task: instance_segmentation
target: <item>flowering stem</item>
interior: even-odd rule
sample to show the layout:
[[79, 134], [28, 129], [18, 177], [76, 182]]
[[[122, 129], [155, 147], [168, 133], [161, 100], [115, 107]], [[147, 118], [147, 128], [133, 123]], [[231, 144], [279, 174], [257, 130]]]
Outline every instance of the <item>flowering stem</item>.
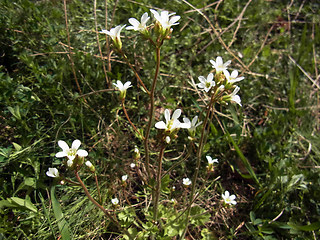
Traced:
[[196, 180], [197, 180], [200, 167], [201, 159], [203, 148], [205, 136], [206, 128], [210, 114], [213, 104], [217, 98], [215, 96], [216, 91], [213, 91], [213, 93], [211, 97], [210, 102], [207, 108], [206, 115], [204, 120], [203, 127], [199, 144], [197, 152], [197, 159], [195, 172], [192, 181], [192, 187], [189, 202], [190, 202], [188, 208], [187, 207], [186, 225], [183, 233], [181, 239], [184, 239], [188, 226], [190, 213], [191, 211], [191, 206], [194, 200], [194, 197], [196, 185]]
[[158, 219], [158, 208], [160, 195], [161, 183], [162, 164], [163, 154], [164, 156], [164, 154], [165, 146], [162, 146], [159, 153], [158, 166], [157, 174], [156, 185], [154, 204], [154, 220], [155, 224], [157, 223]]
[[99, 185], [97, 175], [95, 172], [95, 180], [98, 193], [99, 200], [100, 204], [102, 202], [101, 197]]
[[130, 237], [131, 237], [131, 235], [126, 229], [122, 228], [120, 224], [114, 217], [110, 215], [107, 209], [106, 209], [95, 200], [93, 198], [90, 194], [80, 177], [77, 170], [74, 171], [74, 172], [77, 179], [84, 191], [86, 195], [92, 203], [106, 214], [106, 215], [118, 228], [120, 230]]
[[135, 68], [132, 65], [129, 61], [127, 57], [122, 50], [119, 50], [120, 53], [125, 60], [127, 64], [134, 73], [139, 82], [143, 88], [147, 93], [149, 96], [150, 94], [150, 92], [149, 91], [144, 84]]
[[130, 119], [126, 110], [124, 102], [125, 102], [125, 101], [124, 97], [121, 102], [123, 111], [124, 111], [126, 117], [130, 124], [134, 129], [142, 138], [142, 139], [144, 138], [141, 134], [137, 129]]
[[151, 90], [150, 95], [150, 102], [149, 119], [146, 131], [145, 139], [144, 144], [145, 150], [146, 168], [148, 176], [149, 179], [151, 175], [150, 173], [149, 162], [150, 162], [149, 155], [149, 139], [150, 131], [154, 114], [154, 97], [157, 80], [160, 68], [160, 46], [157, 46], [156, 49], [156, 68], [155, 75], [153, 81]]

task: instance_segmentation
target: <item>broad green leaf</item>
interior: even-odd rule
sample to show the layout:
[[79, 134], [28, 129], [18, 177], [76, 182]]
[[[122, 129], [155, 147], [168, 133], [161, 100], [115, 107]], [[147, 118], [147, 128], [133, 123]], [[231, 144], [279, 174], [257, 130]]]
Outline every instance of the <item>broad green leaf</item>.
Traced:
[[32, 203], [28, 200], [27, 199], [23, 199], [16, 197], [11, 197], [10, 199], [16, 204], [19, 206], [24, 207], [34, 212], [37, 212], [37, 208], [35, 207], [33, 203]]
[[60, 232], [63, 240], [68, 240], [73, 239], [71, 231], [70, 231], [68, 222], [66, 221], [62, 212], [61, 207], [58, 201], [55, 196], [55, 186], [51, 187], [51, 195], [52, 205], [55, 217], [57, 221], [59, 229]]

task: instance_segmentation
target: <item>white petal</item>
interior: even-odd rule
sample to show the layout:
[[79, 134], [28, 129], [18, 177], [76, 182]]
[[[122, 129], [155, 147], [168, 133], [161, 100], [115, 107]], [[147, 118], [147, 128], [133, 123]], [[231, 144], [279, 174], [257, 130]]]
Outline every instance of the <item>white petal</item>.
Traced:
[[232, 71], [231, 76], [232, 79], [233, 77], [233, 79], [237, 78], [238, 74], [238, 72], [239, 71], [236, 70]]
[[65, 141], [61, 140], [59, 140], [58, 143], [59, 147], [64, 151], [65, 151], [69, 150], [69, 146], [68, 145]]
[[185, 126], [179, 121], [180, 120], [175, 119], [172, 124], [171, 126], [171, 130], [173, 130], [177, 128], [181, 128], [181, 125]]
[[159, 14], [156, 10], [150, 9], [150, 11], [154, 16], [156, 19], [156, 20], [160, 19], [160, 15]]
[[202, 76], [199, 76], [198, 78], [201, 83], [205, 83], [206, 82], [206, 78]]
[[179, 126], [179, 128], [187, 129], [191, 128], [191, 124], [189, 123], [180, 123]]
[[231, 60], [228, 60], [227, 62], [222, 65], [225, 67], [227, 67], [231, 62]]
[[196, 85], [200, 88], [205, 88], [205, 83], [202, 83], [202, 82]]
[[213, 60], [210, 60], [210, 62], [214, 67], [216, 64], [217, 63]]
[[140, 23], [137, 19], [133, 18], [131, 18], [128, 20], [130, 24], [136, 28], [138, 27]]
[[141, 18], [141, 24], [143, 25], [147, 24], [146, 23], [150, 18], [149, 16], [148, 18], [148, 13], [147, 12], [143, 14]]
[[159, 129], [166, 129], [167, 128], [166, 124], [162, 121], [158, 122], [155, 124], [155, 126], [158, 130]]
[[88, 156], [88, 152], [85, 150], [80, 149], [80, 150], [77, 151], [77, 155], [81, 157], [85, 157]]
[[179, 118], [181, 114], [181, 109], [176, 109], [173, 114], [172, 117], [173, 120], [175, 120]]
[[170, 120], [170, 111], [167, 109], [165, 109], [164, 115], [166, 120], [166, 124], [168, 124]]
[[230, 194], [228, 191], [225, 191], [224, 198], [229, 198]]
[[213, 73], [209, 73], [207, 77], [207, 81], [209, 82], [210, 80], [210, 83], [213, 79]]
[[77, 139], [78, 140], [74, 140], [72, 144], [72, 147], [70, 148], [75, 149], [77, 150], [80, 146], [81, 144], [81, 141]]
[[210, 156], [206, 156], [206, 157], [208, 161], [208, 162], [212, 162], [212, 157]]
[[58, 158], [66, 157], [67, 155], [67, 153], [65, 152], [61, 152], [63, 151], [59, 152], [54, 156]]
[[223, 61], [221, 57], [219, 55], [216, 59], [216, 65], [219, 65], [217, 66], [222, 65], [223, 65]]
[[192, 120], [192, 126], [196, 126], [196, 123], [198, 119], [198, 116], [195, 116]]
[[241, 104], [241, 100], [239, 96], [237, 95], [233, 96], [232, 95], [231, 101], [232, 101], [240, 105], [241, 107], [242, 105]]
[[127, 89], [132, 86], [130, 86], [131, 84], [131, 82], [129, 81], [125, 83], [123, 88], [126, 89]]
[[224, 71], [223, 71], [225, 76], [228, 81], [230, 81], [230, 75], [229, 71], [225, 69]]
[[178, 16], [174, 16], [169, 20], [171, 21], [169, 21], [171, 25], [176, 25], [179, 23], [175, 23], [178, 21], [180, 21], [178, 20], [182, 17]]

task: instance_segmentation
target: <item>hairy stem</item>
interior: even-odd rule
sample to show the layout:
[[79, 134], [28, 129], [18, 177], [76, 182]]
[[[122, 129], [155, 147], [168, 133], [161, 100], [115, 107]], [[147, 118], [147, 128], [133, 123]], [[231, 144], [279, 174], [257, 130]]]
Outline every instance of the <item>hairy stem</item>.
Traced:
[[148, 176], [149, 179], [151, 175], [150, 172], [149, 163], [150, 165], [149, 148], [149, 140], [150, 132], [154, 116], [154, 104], [155, 100], [154, 98], [157, 80], [158, 78], [160, 67], [160, 46], [157, 46], [156, 49], [156, 69], [154, 77], [150, 94], [150, 104], [149, 115], [149, 119], [146, 131], [145, 139], [144, 144], [145, 151], [146, 169]]
[[100, 204], [102, 202], [100, 190], [98, 180], [96, 172], [94, 175], [95, 175], [95, 180], [98, 193], [99, 200]]
[[158, 166], [156, 182], [157, 183], [155, 192], [154, 207], [154, 220], [155, 224], [157, 223], [158, 219], [158, 208], [160, 196], [161, 190], [161, 183], [162, 165], [162, 161], [164, 153], [165, 147], [166, 146], [162, 146], [160, 151], [159, 153]]

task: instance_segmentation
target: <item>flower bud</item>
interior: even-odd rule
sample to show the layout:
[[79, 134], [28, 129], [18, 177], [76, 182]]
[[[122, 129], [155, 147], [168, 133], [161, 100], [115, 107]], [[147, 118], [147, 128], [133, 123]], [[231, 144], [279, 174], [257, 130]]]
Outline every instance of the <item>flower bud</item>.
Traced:
[[85, 164], [90, 170], [91, 172], [95, 172], [95, 168], [90, 161], [86, 161]]

